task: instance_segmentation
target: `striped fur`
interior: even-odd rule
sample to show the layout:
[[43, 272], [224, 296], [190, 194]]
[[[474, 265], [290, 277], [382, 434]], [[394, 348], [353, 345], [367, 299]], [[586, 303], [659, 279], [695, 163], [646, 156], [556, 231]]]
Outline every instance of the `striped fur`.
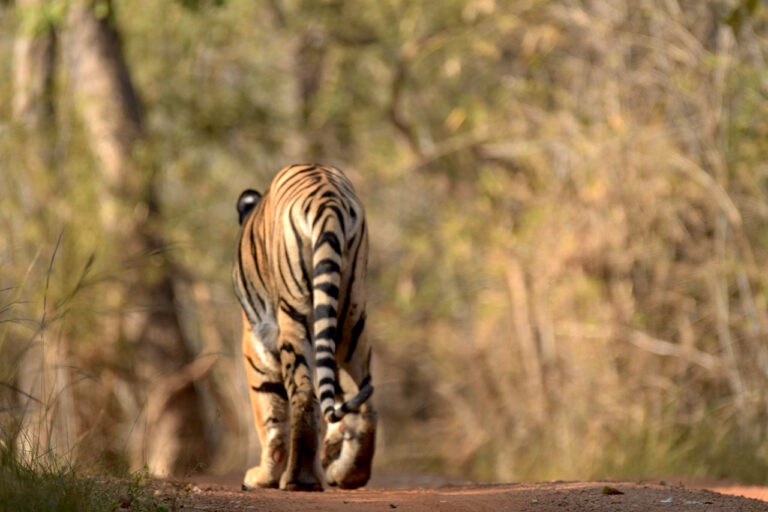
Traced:
[[[362, 485], [369, 476], [376, 415], [368, 402], [373, 390], [369, 371], [371, 351], [367, 341], [364, 284], [367, 260], [368, 240], [364, 210], [349, 181], [337, 168], [314, 165], [297, 165], [280, 170], [263, 196], [251, 190], [244, 191], [237, 203], [242, 226], [233, 276], [235, 291], [243, 309], [245, 323], [243, 345], [256, 424], [262, 444], [262, 463], [247, 474], [245, 485], [279, 486], [288, 489], [318, 490], [319, 478], [314, 468], [319, 428], [314, 417], [315, 387], [322, 416], [329, 425], [339, 423], [348, 413], [359, 417], [344, 426], [358, 431], [370, 446], [363, 447], [333, 438], [336, 429], [330, 427], [322, 450], [327, 482], [347, 487]], [[339, 384], [339, 371], [347, 374], [357, 389], [344, 391]], [[340, 450], [336, 457], [327, 456]]]

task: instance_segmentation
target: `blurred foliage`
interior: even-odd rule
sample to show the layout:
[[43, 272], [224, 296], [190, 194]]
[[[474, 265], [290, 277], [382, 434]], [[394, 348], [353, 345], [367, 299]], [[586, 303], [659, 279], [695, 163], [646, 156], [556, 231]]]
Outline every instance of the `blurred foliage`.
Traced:
[[[234, 200], [244, 187], [265, 188], [273, 174], [286, 164], [311, 160], [336, 165], [349, 173], [367, 207], [371, 228], [370, 315], [376, 340], [376, 401], [382, 415], [378, 467], [433, 471], [489, 480], [610, 477], [675, 474], [710, 475], [765, 482], [768, 469], [768, 239], [765, 228], [768, 211], [768, 9], [756, 2], [681, 0], [602, 1], [532, 1], [474, 0], [373, 2], [272, 0], [117, 2], [113, 3], [131, 72], [145, 108], [148, 137], [143, 151], [158, 163], [164, 235], [171, 245], [186, 334], [198, 353], [221, 353], [208, 388], [210, 434], [220, 446], [213, 470], [241, 469], [257, 459], [238, 347], [238, 310], [228, 282], [237, 230]], [[132, 421], [143, 406], [130, 400], [131, 360], [122, 357], [117, 340], [103, 338], [100, 324], [112, 313], [99, 308], [116, 274], [113, 255], [119, 252], [95, 219], [98, 173], [66, 92], [67, 74], [59, 71], [55, 128], [47, 135], [54, 158], [49, 165], [24, 156], [25, 134], [10, 116], [13, 35], [19, 23], [0, 9], [0, 381], [14, 383], [19, 354], [42, 335], [66, 341], [73, 374], [87, 374], [87, 382], [73, 385], [79, 427], [91, 453], [123, 461]], [[49, 274], [48, 260], [63, 229], [62, 246]], [[48, 304], [46, 326], [40, 325], [44, 293]]]

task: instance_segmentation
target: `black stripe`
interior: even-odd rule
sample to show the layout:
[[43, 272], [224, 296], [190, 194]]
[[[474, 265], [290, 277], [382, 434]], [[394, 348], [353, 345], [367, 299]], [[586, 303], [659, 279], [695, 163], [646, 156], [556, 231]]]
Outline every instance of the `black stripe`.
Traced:
[[319, 369], [321, 367], [335, 369], [336, 367], [335, 360], [334, 358], [325, 356], [327, 357], [321, 357], [317, 359], [316, 364]]
[[[363, 219], [358, 232], [357, 235], [352, 237], [353, 240], [359, 240], [361, 244], [366, 238], [367, 235], [366, 232], [367, 229], [365, 219]], [[348, 253], [353, 244], [352, 239], [347, 243], [347, 247], [346, 249]]]
[[253, 370], [258, 373], [262, 375], [266, 375], [266, 372], [263, 371], [258, 368], [250, 356], [246, 355], [245, 357], [248, 362]]
[[312, 225], [312, 229], [314, 230], [320, 221], [327, 221], [327, 218], [323, 217], [323, 213], [329, 205], [327, 201], [320, 203], [316, 210], [314, 214], [314, 219]]
[[[293, 185], [294, 185], [298, 182], [303, 182], [306, 178], [319, 177], [319, 173], [315, 172], [316, 168], [315, 166], [309, 166], [295, 172], [286, 179], [282, 184], [287, 187]], [[305, 174], [309, 174], [309, 176], [305, 176]]]
[[[333, 219], [333, 217], [329, 215], [329, 216], [324, 217], [322, 220], [323, 220], [322, 224], [319, 229], [320, 230], [316, 230], [315, 228], [316, 222], [313, 226], [313, 231], [319, 231], [320, 233], [331, 232], [333, 231], [327, 228], [329, 221]], [[316, 221], [320, 221], [320, 217], [319, 216], [316, 220]]]
[[321, 402], [325, 400], [326, 399], [332, 399], [332, 401], [335, 397], [334, 391], [330, 390], [325, 390], [327, 391], [323, 391], [320, 395], [319, 398]]
[[364, 311], [354, 326], [352, 330], [351, 337], [347, 353], [345, 359], [346, 363], [350, 361], [353, 355], [360, 337], [364, 329], [365, 324], [366, 320], [366, 315]]
[[[250, 239], [251, 252], [253, 256], [253, 261], [257, 276], [263, 288], [267, 289], [266, 283], [262, 275], [257, 257], [258, 251], [257, 253], [253, 230], [251, 228], [249, 237]], [[267, 310], [266, 309], [264, 302], [259, 298], [262, 305], [263, 309]]]
[[303, 326], [305, 331], [305, 339], [311, 342], [308, 318], [307, 316], [300, 313], [293, 307], [284, 300], [281, 300], [280, 305], [280, 309], [291, 317], [295, 321]]
[[237, 275], [239, 279], [239, 283], [235, 281], [235, 291], [240, 301], [247, 303], [250, 309], [257, 313], [255, 305], [248, 289], [248, 286], [242, 268], [242, 261], [241, 250], [238, 253], [238, 262]]
[[[289, 285], [284, 273], [282, 269], [282, 264], [281, 261], [278, 265], [278, 272], [276, 277], [279, 279], [280, 283], [277, 283], [283, 286], [285, 288], [289, 288]], [[297, 296], [292, 293], [290, 293], [290, 296], [295, 299], [299, 298]]]
[[290, 215], [289, 217], [291, 228], [292, 228], [297, 245], [299, 257], [299, 262], [302, 274], [303, 284], [308, 287], [309, 285], [309, 278], [307, 274], [307, 270], [304, 258], [303, 247], [303, 243], [301, 237], [300, 237], [294, 222], [293, 215]]
[[325, 377], [321, 379], [320, 379], [318, 383], [318, 387], [322, 387], [328, 385], [334, 385], [335, 387], [336, 382], [334, 378], [330, 377]]
[[[329, 202], [325, 202], [319, 206], [317, 211], [315, 214], [315, 218], [313, 222], [313, 230], [321, 219], [326, 209], [331, 209], [336, 213], [337, 219], [340, 225], [343, 235], [346, 235], [346, 228], [344, 224], [344, 216], [341, 209], [335, 204]], [[329, 217], [325, 217], [324, 223], [327, 222]]]
[[334, 351], [331, 347], [322, 345], [318, 345], [316, 348], [316, 353], [324, 353], [334, 355]]
[[307, 323], [307, 316], [300, 313], [293, 307], [284, 300], [281, 300], [280, 306], [281, 310], [290, 316], [294, 320], [298, 323], [305, 324]]
[[325, 282], [323, 283], [319, 283], [314, 285], [314, 290], [320, 290], [330, 296], [334, 298], [338, 298], [339, 289], [336, 285], [332, 283]]
[[305, 366], [305, 367], [309, 368], [309, 366], [305, 357], [301, 354], [295, 354], [295, 367], [297, 368], [300, 366]]
[[[263, 223], [259, 226], [258, 239], [260, 251], [258, 254], [261, 254], [264, 259], [268, 260], [267, 256], [268, 252], [266, 246], [266, 238], [264, 234], [264, 225]], [[261, 271], [257, 266], [257, 272], [259, 272], [259, 277], [263, 283], [263, 287], [268, 290], [270, 288], [266, 284], [266, 279], [261, 275]], [[268, 273], [267, 278], [271, 277]], [[265, 271], [269, 271], [268, 267]]]
[[330, 318], [335, 318], [337, 314], [336, 310], [333, 306], [327, 305], [318, 305], [314, 310], [314, 321], [316, 322], [321, 319]]
[[288, 396], [284, 385], [280, 383], [266, 382], [258, 386], [253, 386], [250, 388], [254, 391], [261, 393], [269, 393], [274, 394], [278, 396], [283, 400], [287, 400]]
[[335, 205], [329, 205], [328, 208], [330, 208], [336, 213], [342, 232], [342, 236], [346, 238], [346, 226], [344, 220], [344, 215], [339, 207]]
[[314, 253], [318, 251], [318, 250], [323, 244], [328, 243], [331, 247], [337, 254], [341, 254], [341, 249], [339, 240], [335, 233], [328, 231], [323, 232], [317, 240], [313, 248]]
[[304, 212], [304, 216], [308, 217], [310, 211], [313, 205], [312, 200], [316, 197], [320, 190], [323, 190], [324, 185], [320, 185], [307, 193], [305, 193], [306, 196], [302, 204], [302, 211]]
[[302, 174], [314, 171], [317, 169], [317, 165], [310, 165], [306, 165], [306, 166], [300, 170], [295, 172], [289, 179], [289, 180], [302, 175]]
[[312, 200], [316, 196], [316, 191], [323, 187], [318, 187], [318, 188], [306, 195], [305, 199], [302, 203], [302, 210], [305, 218], [309, 216], [309, 213], [313, 205]]
[[[289, 178], [287, 182], [283, 183], [283, 188], [276, 191], [280, 194], [275, 199], [277, 203], [280, 203], [284, 197], [289, 196], [295, 189], [299, 189], [303, 186], [310, 187], [322, 182], [321, 176], [313, 172], [314, 169], [310, 168], [298, 172]], [[310, 173], [307, 177], [302, 175], [306, 173]]]
[[341, 183], [340, 188], [343, 188], [347, 195], [351, 197], [356, 197], [356, 194], [351, 184], [348, 180], [345, 180]]
[[[253, 296], [249, 289], [244, 270], [242, 256], [242, 245], [240, 245], [238, 252], [238, 266], [241, 284], [246, 295], [246, 300], [253, 310], [258, 313], [256, 310], [255, 304], [253, 300], [254, 295], [259, 302], [262, 308], [262, 312], [266, 310], [264, 301], [261, 298], [256, 292]], [[254, 260], [254, 265], [258, 272], [258, 262], [255, 258], [255, 253], [252, 243], [252, 248]]]
[[306, 359], [303, 354], [297, 353], [294, 346], [289, 343], [285, 343], [279, 346], [280, 352], [286, 352], [290, 353], [294, 355], [294, 363], [287, 363], [285, 367], [290, 367], [291, 365], [295, 365], [295, 367], [302, 366], [310, 367], [309, 366]]
[[320, 261], [314, 268], [313, 273], [313, 277], [318, 277], [321, 275], [328, 273], [340, 273], [340, 267], [338, 263], [331, 259], [327, 258]]
[[318, 193], [325, 188], [325, 184], [319, 185], [311, 190], [304, 192], [304, 202], [301, 203], [302, 211], [304, 211], [304, 216], [308, 215], [312, 205], [310, 204], [313, 198], [317, 197]]
[[[284, 262], [288, 267], [290, 275], [294, 283], [297, 290], [297, 294], [291, 293], [291, 295], [299, 299], [304, 292], [302, 285], [296, 277], [291, 262], [290, 255], [288, 251], [288, 247], [285, 239], [283, 239], [284, 258]], [[281, 277], [283, 277], [283, 280], [286, 285], [286, 288], [290, 289], [283, 275], [282, 269], [280, 269]]]
[[340, 201], [340, 198], [337, 192], [333, 190], [327, 190], [320, 196], [322, 199], [329, 198], [339, 199]]
[[352, 288], [355, 281], [356, 272], [356, 268], [359, 258], [359, 253], [362, 243], [362, 238], [357, 237], [353, 237], [353, 239], [358, 238], [360, 242], [355, 250], [355, 253], [352, 260], [352, 266], [349, 273], [350, 278], [346, 289], [345, 298], [340, 317], [340, 321], [342, 325], [346, 322], [347, 313], [350, 305]]
[[316, 334], [315, 339], [316, 341], [320, 339], [327, 339], [336, 340], [336, 327], [330, 326], [321, 331], [321, 332]]

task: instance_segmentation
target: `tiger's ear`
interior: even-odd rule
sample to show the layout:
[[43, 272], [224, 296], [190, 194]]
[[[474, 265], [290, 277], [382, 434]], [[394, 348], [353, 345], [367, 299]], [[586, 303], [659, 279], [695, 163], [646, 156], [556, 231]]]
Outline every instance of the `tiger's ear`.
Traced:
[[260, 193], [251, 189], [244, 190], [239, 197], [237, 203], [237, 209], [239, 217], [239, 224], [243, 224], [244, 221], [262, 197]]

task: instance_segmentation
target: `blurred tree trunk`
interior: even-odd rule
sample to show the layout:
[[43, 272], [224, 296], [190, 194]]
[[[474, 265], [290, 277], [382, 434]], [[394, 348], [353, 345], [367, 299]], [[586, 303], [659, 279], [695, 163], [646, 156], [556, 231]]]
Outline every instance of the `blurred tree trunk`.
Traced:
[[[19, 152], [24, 162], [24, 173], [50, 173], [53, 154], [51, 141], [55, 133], [53, 95], [56, 47], [56, 34], [52, 23], [43, 15], [45, 0], [17, 0], [15, 8], [22, 22], [17, 31], [14, 42], [12, 116], [20, 130], [22, 145]], [[20, 396], [23, 405], [22, 430], [19, 440], [21, 453], [30, 460], [43, 456], [60, 456], [70, 451], [77, 429], [71, 378], [68, 361], [68, 343], [62, 337], [52, 338], [43, 317], [40, 334], [34, 341], [26, 343], [23, 354], [19, 361], [17, 388], [23, 392]]]
[[318, 126], [313, 117], [318, 93], [323, 79], [327, 49], [327, 38], [321, 26], [311, 26], [303, 33], [295, 54], [295, 66], [298, 85], [298, 99], [300, 111], [300, 124], [299, 128], [305, 135], [304, 160], [309, 161], [323, 161], [325, 156], [323, 147], [322, 132], [326, 127]]
[[93, 153], [102, 169], [102, 183], [100, 213], [106, 232], [117, 240], [122, 249], [121, 284], [107, 299], [108, 307], [117, 307], [119, 321], [107, 338], [124, 341], [132, 364], [125, 368], [135, 381], [130, 383], [135, 390], [140, 403], [145, 403], [141, 424], [131, 430], [136, 436], [129, 447], [134, 467], [146, 462], [153, 473], [159, 475], [177, 474], [208, 463], [210, 456], [209, 443], [205, 436], [203, 407], [194, 383], [208, 371], [213, 361], [193, 361], [193, 354], [185, 342], [176, 305], [177, 301], [172, 279], [173, 267], [159, 230], [160, 208], [155, 193], [154, 172], [137, 158], [143, 138], [142, 114], [123, 54], [110, 3], [79, 0], [71, 3], [64, 45], [77, 112], [83, 121]]
[[16, 7], [18, 17], [22, 20], [14, 41], [13, 86], [12, 111], [14, 119], [23, 130], [28, 147], [24, 153], [27, 165], [44, 166], [50, 163], [52, 154], [50, 146], [43, 143], [54, 121], [53, 90], [56, 48], [56, 36], [52, 23], [43, 16], [44, 0], [17, 0]]

